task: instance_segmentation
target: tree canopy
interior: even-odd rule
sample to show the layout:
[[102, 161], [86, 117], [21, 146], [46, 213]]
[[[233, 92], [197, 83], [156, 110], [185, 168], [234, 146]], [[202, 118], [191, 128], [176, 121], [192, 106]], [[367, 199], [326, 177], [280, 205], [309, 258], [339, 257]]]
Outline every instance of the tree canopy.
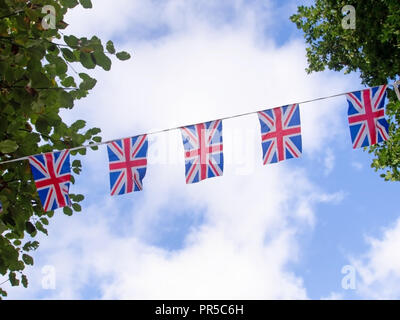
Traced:
[[[0, 0], [0, 162], [21, 157], [58, 150], [68, 149], [86, 144], [101, 142], [100, 128], [86, 128], [85, 120], [78, 120], [68, 126], [59, 115], [61, 109], [72, 109], [76, 100], [86, 97], [96, 84], [96, 80], [86, 73], [77, 73], [72, 66], [75, 62], [87, 69], [101, 68], [109, 72], [112, 63], [108, 55], [114, 55], [121, 60], [127, 60], [131, 56], [126, 52], [116, 52], [113, 42], [109, 41], [104, 45], [98, 37], [82, 38], [62, 33], [69, 25], [63, 20], [67, 11], [79, 5], [85, 8], [92, 8], [91, 0]], [[34, 261], [29, 252], [38, 248], [39, 243], [35, 238], [39, 232], [47, 234], [46, 227], [55, 212], [44, 212], [33, 181], [28, 161], [21, 161], [0, 165], [0, 200], [2, 207], [0, 214], [0, 274], [5, 277], [0, 280], [0, 297], [8, 295], [1, 287], [8, 281], [14, 286], [28, 286], [28, 280], [23, 271], [27, 265], [33, 265]], [[70, 194], [72, 205], [62, 210], [67, 216], [82, 210], [79, 202], [85, 198], [81, 194]], [[76, 159], [72, 163], [72, 171], [77, 176], [81, 171], [81, 162]], [[86, 154], [86, 149], [71, 152], [71, 155]], [[76, 180], [72, 176], [72, 184]]]
[[[381, 85], [397, 79], [400, 71], [400, 0], [316, 0], [313, 6], [299, 6], [297, 13], [291, 16], [291, 20], [303, 31], [307, 46], [308, 72], [321, 71], [328, 69], [336, 71], [342, 71], [346, 73], [359, 72], [363, 83], [369, 86]], [[385, 180], [400, 181], [400, 104], [393, 90], [388, 90], [389, 102], [385, 111], [389, 122], [389, 130], [390, 140], [370, 147], [369, 152], [373, 153], [375, 157], [371, 165], [375, 170], [385, 169], [381, 175]], [[344, 28], [342, 22], [348, 12], [341, 10], [347, 5], [355, 7], [355, 28]]]

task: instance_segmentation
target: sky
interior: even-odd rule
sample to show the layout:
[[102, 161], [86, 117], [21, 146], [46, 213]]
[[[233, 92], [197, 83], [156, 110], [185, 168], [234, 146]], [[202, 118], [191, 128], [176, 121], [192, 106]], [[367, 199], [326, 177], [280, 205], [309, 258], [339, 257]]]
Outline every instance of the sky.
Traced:
[[[400, 189], [397, 183], [384, 182], [370, 167], [373, 156], [362, 150], [353, 150], [347, 120], [347, 103], [344, 96], [300, 105], [303, 146], [303, 157], [271, 165], [263, 166], [259, 122], [256, 114], [223, 121], [223, 131], [225, 164], [223, 176], [190, 185], [185, 184], [182, 137], [177, 130], [150, 136], [147, 172], [143, 191], [120, 196], [109, 196], [108, 158], [105, 145], [81, 158], [84, 169], [70, 192], [85, 194], [82, 212], [67, 217], [58, 209], [50, 223], [48, 236], [40, 236], [40, 247], [33, 255], [36, 264], [26, 270], [29, 280], [29, 289], [5, 287], [11, 299], [394, 299], [400, 298], [400, 256], [397, 244], [400, 240], [400, 211], [396, 200]], [[118, 49], [130, 52], [133, 58], [124, 62], [114, 59], [111, 71], [96, 70], [91, 73], [99, 82], [87, 98], [77, 102], [75, 108], [62, 113], [67, 124], [84, 118], [90, 127], [100, 127], [105, 141], [289, 104], [364, 88], [358, 75], [327, 71], [307, 75], [304, 36], [289, 19], [298, 6], [312, 1], [176, 0], [93, 0], [93, 9], [74, 8], [65, 19], [69, 26], [64, 33], [85, 36], [97, 35], [104, 40], [112, 39]], [[75, 71], [83, 71], [78, 64]]]

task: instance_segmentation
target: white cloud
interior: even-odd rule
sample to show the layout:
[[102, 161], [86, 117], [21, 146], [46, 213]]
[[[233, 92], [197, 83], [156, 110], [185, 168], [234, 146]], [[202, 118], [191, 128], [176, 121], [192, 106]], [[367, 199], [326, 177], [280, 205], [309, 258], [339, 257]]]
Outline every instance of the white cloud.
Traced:
[[351, 166], [358, 171], [361, 171], [363, 168], [364, 167], [362, 163], [357, 161], [353, 161], [352, 163], [351, 161]]
[[[139, 1], [125, 0], [111, 1], [96, 1], [93, 8], [89, 10], [77, 7], [67, 15], [66, 20], [70, 25], [67, 31], [75, 34], [85, 36], [92, 34], [101, 35], [102, 38], [127, 38], [127, 33], [131, 39], [148, 41], [147, 37], [161, 29], [176, 34], [184, 34], [189, 29], [209, 27], [226, 28], [241, 28], [245, 24], [255, 27], [271, 26], [279, 22], [278, 18], [274, 17], [273, 6], [271, 2], [258, 0], [250, 3], [244, 0], [223, 0], [219, 1], [207, 0], [198, 1], [194, 0], [171, 0], [165, 1], [143, 0]], [[280, 8], [278, 13], [281, 18], [284, 12], [293, 12], [296, 7], [292, 5], [289, 9], [289, 6]]]
[[[146, 197], [140, 205], [129, 213], [128, 217], [119, 223], [126, 223], [131, 230], [128, 236], [117, 236], [113, 231], [113, 226], [121, 220], [118, 213], [113, 211], [114, 201], [107, 200], [86, 209], [84, 214], [72, 217], [59, 217], [50, 230], [50, 237], [42, 241], [40, 258], [36, 261], [39, 265], [53, 265], [57, 272], [57, 291], [44, 292], [40, 288], [41, 274], [32, 275], [31, 292], [42, 293], [48, 298], [84, 298], [82, 291], [89, 281], [96, 281], [95, 286], [101, 288], [101, 298], [157, 299], [161, 298], [200, 299], [302, 298], [308, 297], [301, 278], [295, 276], [287, 267], [288, 262], [296, 262], [301, 256], [296, 240], [302, 230], [309, 228], [308, 219], [312, 216], [315, 203], [309, 196], [315, 189], [299, 170], [287, 171], [284, 165], [273, 168], [258, 168], [253, 176], [227, 176], [210, 180], [208, 184], [188, 186], [180, 185], [179, 181], [165, 182], [169, 175], [162, 167], [154, 168], [158, 178], [147, 188]], [[171, 212], [194, 207], [205, 204], [204, 223], [187, 228], [183, 249], [170, 251], [150, 244], [156, 235], [154, 228], [158, 219], [162, 219], [163, 209]], [[172, 187], [178, 202], [170, 207], [169, 196]], [[311, 210], [305, 214], [297, 204], [306, 202]], [[289, 217], [295, 221], [290, 224]], [[159, 205], [152, 205], [155, 200]]]
[[326, 154], [324, 160], [324, 167], [325, 165], [324, 175], [326, 176], [330, 174], [334, 168], [335, 162], [335, 155], [332, 149], [330, 148], [329, 147], [326, 151]]
[[[261, 163], [261, 151], [258, 119], [256, 114], [224, 122], [224, 150], [226, 157], [225, 176], [189, 186], [185, 186], [182, 161], [183, 149], [178, 132], [156, 137], [145, 182], [145, 192], [134, 194], [112, 199], [102, 192], [108, 188], [106, 157], [104, 150], [89, 155], [84, 161], [85, 179], [73, 188], [97, 194], [98, 203], [91, 202], [82, 215], [54, 218], [49, 237], [43, 240], [37, 259], [38, 267], [32, 271], [31, 290], [11, 290], [16, 297], [44, 296], [50, 298], [85, 298], [84, 288], [89, 285], [100, 290], [100, 298], [247, 298], [307, 298], [307, 293], [301, 278], [290, 271], [288, 264], [302, 257], [297, 242], [300, 233], [311, 228], [315, 221], [315, 205], [321, 202], [341, 201], [341, 194], [328, 194], [310, 181], [306, 171], [298, 167], [304, 159], [263, 167]], [[107, 37], [127, 30], [127, 21], [135, 21], [135, 25], [164, 22], [170, 29], [170, 33], [160, 39], [149, 41], [132, 40], [124, 43], [124, 48], [135, 55], [129, 62], [115, 62], [111, 72], [95, 72], [100, 84], [89, 97], [78, 104], [73, 113], [64, 114], [71, 121], [77, 118], [87, 119], [90, 125], [100, 126], [106, 139], [128, 136], [163, 128], [210, 120], [228, 115], [292, 103], [347, 90], [350, 84], [337, 75], [327, 74], [306, 75], [303, 40], [294, 40], [279, 48], [270, 41], [260, 41], [257, 25], [245, 17], [253, 15], [262, 20], [258, 12], [241, 1], [234, 2], [234, 11], [247, 13], [222, 27], [216, 27], [218, 19], [209, 8], [212, 2], [206, 1], [201, 5], [174, 0], [163, 2], [162, 9], [151, 1], [96, 2], [93, 10], [83, 18], [79, 14], [70, 16], [71, 29], [86, 33], [93, 32]], [[301, 109], [304, 152], [310, 161], [331, 141], [339, 139], [343, 130], [340, 120], [341, 104], [333, 100], [310, 104]], [[188, 216], [200, 215], [203, 222], [185, 227], [182, 247], [172, 251], [154, 244], [164, 230], [163, 223], [166, 214], [183, 219]], [[55, 265], [57, 272], [57, 290], [52, 293], [40, 289], [40, 266], [45, 264]], [[124, 230], [121, 235], [115, 229], [115, 225]], [[119, 201], [126, 203], [123, 207], [118, 206]], [[208, 17], [214, 24], [206, 24]]]
[[383, 232], [382, 237], [378, 238], [367, 238], [369, 248], [366, 253], [360, 256], [351, 258], [351, 263], [356, 267], [357, 273], [357, 292], [363, 297], [370, 299], [400, 299], [400, 256], [398, 248], [400, 241], [400, 219], [398, 219], [395, 224], [387, 228]]

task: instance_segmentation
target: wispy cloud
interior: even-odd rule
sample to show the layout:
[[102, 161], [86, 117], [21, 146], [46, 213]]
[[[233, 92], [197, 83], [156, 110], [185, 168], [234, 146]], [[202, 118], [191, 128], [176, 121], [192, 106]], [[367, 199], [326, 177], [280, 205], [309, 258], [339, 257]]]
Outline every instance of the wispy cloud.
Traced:
[[361, 162], [353, 161], [351, 164], [352, 167], [358, 171], [361, 171], [363, 168], [364, 167], [362, 163]]
[[329, 147], [326, 151], [326, 155], [324, 161], [325, 170], [324, 171], [324, 175], [326, 176], [330, 174], [334, 168], [335, 162], [335, 155], [332, 149], [330, 148]]
[[368, 237], [367, 240], [369, 247], [367, 251], [362, 255], [354, 256], [350, 258], [351, 263], [356, 267], [357, 273], [357, 293], [362, 297], [369, 299], [400, 299], [400, 256], [398, 248], [400, 241], [400, 218], [392, 225], [384, 229], [380, 237]]

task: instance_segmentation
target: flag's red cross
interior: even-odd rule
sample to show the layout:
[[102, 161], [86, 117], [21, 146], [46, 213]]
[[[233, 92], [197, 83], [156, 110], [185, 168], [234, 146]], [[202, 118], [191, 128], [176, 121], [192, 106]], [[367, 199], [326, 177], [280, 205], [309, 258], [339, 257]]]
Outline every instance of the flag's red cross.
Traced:
[[[366, 124], [367, 124], [369, 135], [371, 138], [370, 144], [372, 145], [377, 143], [376, 124], [377, 119], [384, 117], [384, 109], [378, 109], [377, 111], [373, 111], [373, 108], [371, 100], [370, 90], [362, 90], [363, 100], [364, 104], [361, 104], [357, 97], [351, 93], [347, 94], [352, 97], [359, 107], [364, 110], [365, 114], [349, 115], [349, 123], [352, 124], [363, 121], [367, 121], [363, 123], [357, 139], [354, 144], [356, 147], [358, 144], [360, 139], [363, 135], [362, 134], [366, 128]], [[377, 105], [380, 101], [382, 96], [385, 92], [384, 90], [381, 90], [379, 96], [376, 100], [375, 110]], [[382, 131], [382, 130], [379, 126], [379, 130]]]
[[137, 174], [133, 174], [132, 168], [147, 166], [147, 159], [132, 160], [136, 155], [139, 150], [142, 146], [143, 142], [146, 138], [146, 135], [143, 135], [141, 141], [138, 145], [136, 149], [131, 153], [131, 138], [123, 139], [123, 150], [114, 142], [111, 143], [115, 148], [121, 155], [121, 156], [125, 157], [125, 161], [121, 161], [116, 163], [109, 163], [109, 170], [118, 170], [125, 169], [124, 173], [120, 175], [119, 180], [115, 184], [115, 188], [111, 191], [111, 195], [114, 195], [119, 185], [125, 174], [127, 175], [127, 188], [126, 192], [128, 193], [133, 191], [133, 185], [134, 181], [140, 191], [142, 189], [141, 184], [138, 180], [139, 178]]
[[[60, 168], [68, 154], [69, 153], [65, 152], [55, 172], [54, 167], [54, 162], [53, 153], [49, 153], [44, 155], [47, 169], [38, 161], [33, 157], [29, 158], [33, 161], [40, 166], [43, 171], [49, 173], [50, 178], [45, 179], [34, 182], [38, 190], [39, 189], [45, 187], [53, 186], [55, 191], [59, 207], [63, 207], [67, 205], [64, 197], [60, 188], [60, 184], [70, 181], [70, 174], [61, 175], [57, 176], [56, 172], [60, 172]], [[44, 206], [44, 210], [47, 211], [48, 209], [49, 203], [52, 198], [53, 188], [49, 188], [49, 194], [47, 198], [46, 204]]]
[[[207, 175], [207, 165], [209, 164], [214, 172], [218, 172], [211, 160], [209, 159], [208, 155], [215, 153], [223, 152], [223, 144], [215, 145], [209, 145], [219, 124], [219, 121], [215, 121], [214, 127], [212, 128], [210, 133], [206, 135], [206, 128], [204, 123], [195, 125], [196, 130], [198, 139], [198, 144], [199, 148], [189, 151], [185, 153], [186, 158], [200, 157], [200, 180], [206, 179]], [[197, 138], [187, 128], [183, 128], [185, 131], [191, 138], [195, 142], [197, 142]], [[189, 181], [192, 175], [194, 170], [196, 169], [196, 165], [193, 165], [190, 171], [187, 176], [187, 181]], [[194, 162], [198, 162], [197, 158]]]
[[[301, 134], [301, 127], [294, 128], [284, 129], [288, 124], [292, 116], [296, 109], [294, 108], [291, 109], [290, 113], [286, 119], [285, 123], [282, 122], [282, 108], [274, 108], [273, 112], [275, 116], [275, 121], [271, 119], [262, 112], [260, 113], [272, 126], [275, 123], [275, 131], [271, 131], [267, 133], [262, 136], [262, 141], [264, 142], [275, 138], [276, 142], [278, 151], [278, 161], [282, 161], [285, 159], [284, 154], [284, 136], [290, 136], [298, 134]], [[291, 147], [289, 143], [286, 143], [286, 147], [294, 154], [297, 154], [295, 150]], [[266, 160], [269, 159], [270, 154], [273, 149], [271, 144], [271, 146], [268, 153], [265, 158]], [[275, 140], [271, 143], [274, 144]]]

